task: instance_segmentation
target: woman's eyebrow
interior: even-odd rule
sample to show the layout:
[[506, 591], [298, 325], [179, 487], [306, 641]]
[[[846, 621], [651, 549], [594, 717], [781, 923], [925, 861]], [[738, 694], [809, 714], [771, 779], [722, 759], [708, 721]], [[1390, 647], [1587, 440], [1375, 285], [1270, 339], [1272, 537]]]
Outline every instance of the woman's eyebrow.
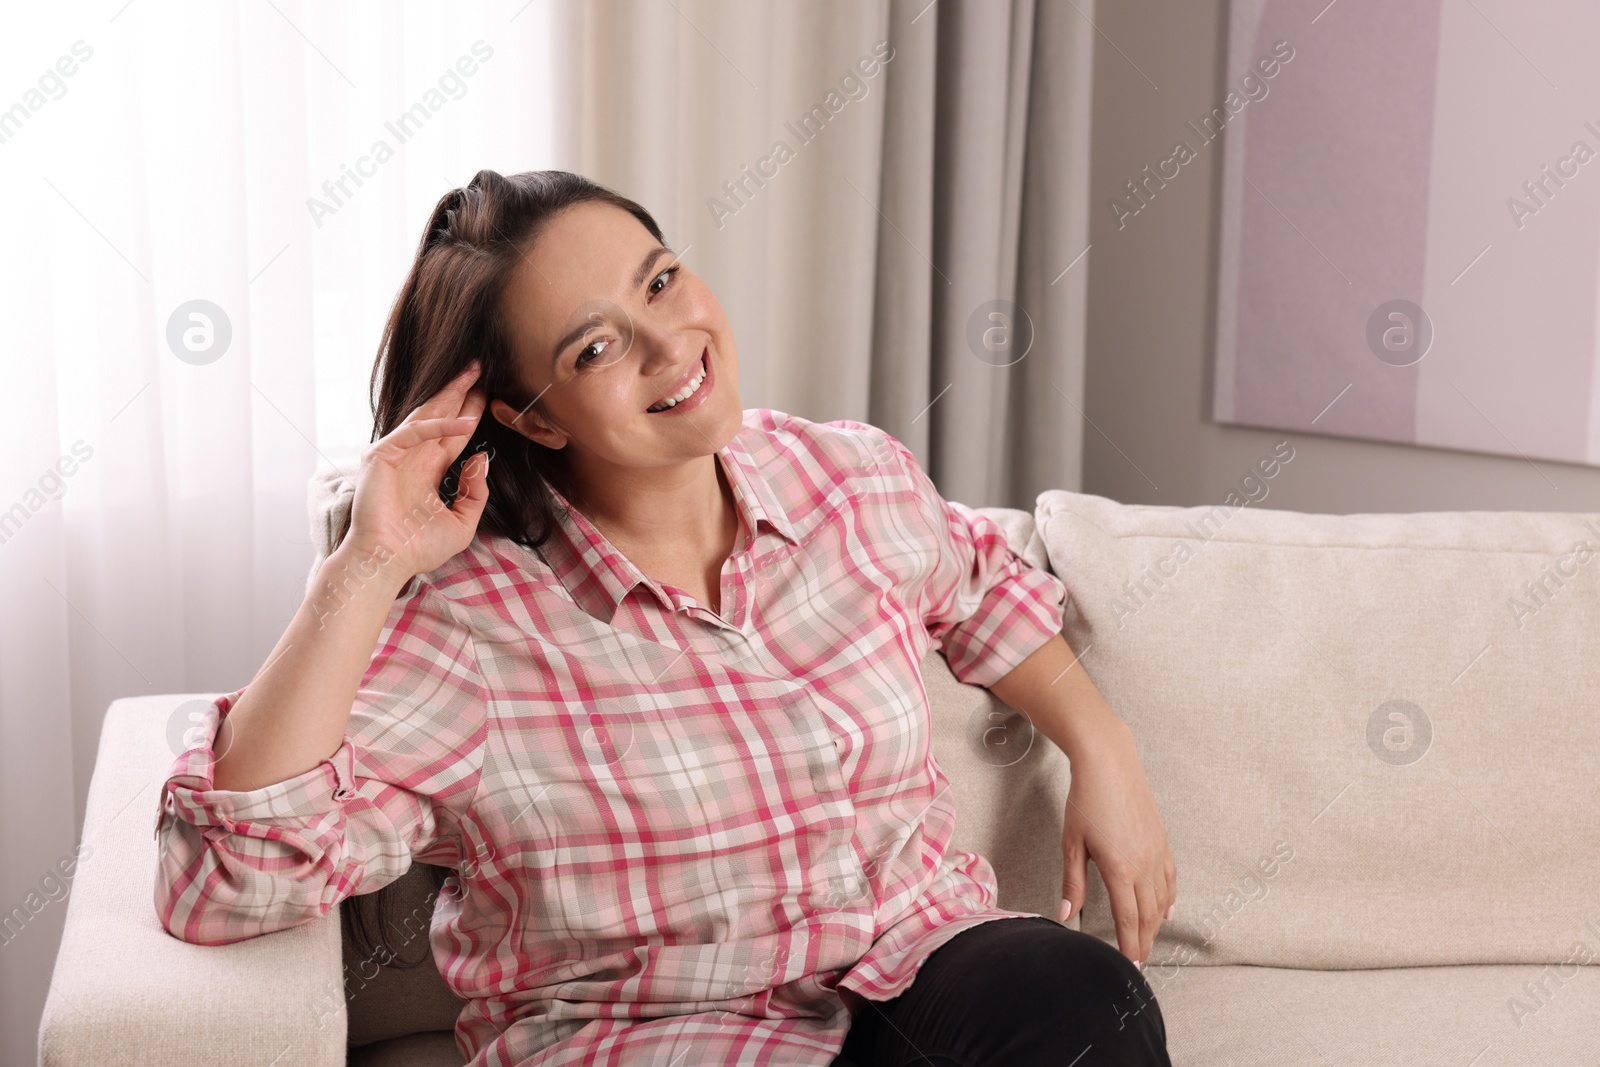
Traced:
[[[662, 255], [671, 253], [671, 249], [663, 245], [659, 245], [649, 251], [632, 278], [632, 288], [637, 289], [643, 284], [651, 269]], [[573, 329], [556, 344], [552, 356], [552, 365], [559, 361], [561, 354], [573, 343], [583, 336], [591, 328], [592, 318], [586, 318], [584, 322]]]
[[642, 285], [654, 264], [660, 256], [671, 252], [670, 248], [662, 245], [653, 249], [647, 255], [636, 272], [632, 280], [632, 288], [636, 289]]

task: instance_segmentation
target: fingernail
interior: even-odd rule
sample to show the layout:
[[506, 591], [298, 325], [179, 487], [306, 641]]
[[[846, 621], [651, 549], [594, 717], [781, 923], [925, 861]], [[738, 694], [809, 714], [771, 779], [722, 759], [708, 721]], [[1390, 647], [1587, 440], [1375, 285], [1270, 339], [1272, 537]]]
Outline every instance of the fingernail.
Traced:
[[1143, 961], [1135, 961], [1135, 965], [1141, 973], [1145, 970]]
[[1173, 920], [1175, 913], [1175, 904], [1170, 905], [1165, 914], [1165, 918], [1168, 920]]
[[1058, 921], [1064, 924], [1069, 920], [1072, 908], [1072, 904], [1070, 900], [1063, 899], [1058, 910]]

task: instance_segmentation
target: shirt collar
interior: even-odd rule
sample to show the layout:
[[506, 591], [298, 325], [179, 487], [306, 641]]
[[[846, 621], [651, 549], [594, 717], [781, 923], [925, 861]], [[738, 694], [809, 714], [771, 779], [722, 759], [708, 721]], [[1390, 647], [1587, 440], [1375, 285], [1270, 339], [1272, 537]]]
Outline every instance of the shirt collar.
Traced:
[[[551, 484], [550, 491], [556, 502], [556, 525], [541, 554], [576, 602], [591, 616], [609, 623], [624, 597], [638, 584], [646, 584], [669, 610], [673, 603], [663, 588], [625, 556]], [[728, 478], [743, 525], [758, 536], [762, 522], [791, 543], [797, 543], [796, 528], [773, 486], [762, 474], [761, 459], [773, 449], [761, 427], [745, 425], [715, 454]]]

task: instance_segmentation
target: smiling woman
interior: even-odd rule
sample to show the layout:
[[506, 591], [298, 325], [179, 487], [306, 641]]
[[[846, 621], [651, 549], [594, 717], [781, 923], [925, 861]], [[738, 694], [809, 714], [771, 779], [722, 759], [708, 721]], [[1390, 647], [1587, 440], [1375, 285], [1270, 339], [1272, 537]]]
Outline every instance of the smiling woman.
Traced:
[[[689, 483], [706, 495], [712, 455], [738, 426], [737, 363], [725, 317], [705, 286], [672, 256], [652, 215], [635, 202], [570, 172], [550, 171], [508, 175], [486, 169], [439, 201], [385, 330], [374, 370], [374, 440], [387, 434], [470, 365], [481, 360], [481, 382], [495, 419], [484, 421], [448, 473], [455, 477], [475, 451], [490, 452], [489, 497], [479, 527], [534, 547], [547, 538], [555, 522], [555, 487], [581, 506], [578, 484], [593, 488], [596, 477], [622, 476], [625, 485], [599, 491], [600, 515], [620, 515], [620, 532], [650, 509], [629, 508], [630, 493], [644, 491], [652, 505]], [[724, 402], [691, 425], [646, 419], [646, 409], [670, 390], [710, 341], [723, 362]], [[624, 358], [636, 343], [642, 349], [639, 375], [595, 374]], [[658, 479], [637, 468], [666, 467]]]
[[[574, 174], [483, 172], [439, 203], [387, 327], [375, 374], [376, 441], [364, 452], [345, 531], [272, 657], [247, 689], [213, 701], [163, 793], [155, 908], [170, 934], [221, 945], [309, 921], [349, 898], [358, 958], [374, 956], [370, 911], [416, 861], [450, 872], [436, 888], [429, 945], [461, 1008], [456, 1043], [472, 1067], [636, 1061], [654, 1049], [684, 1049], [694, 1064], [903, 1062], [911, 1042], [952, 1062], [1060, 1063], [1065, 1041], [1092, 1044], [1101, 1063], [1168, 1066], [1160, 1010], [1129, 956], [1039, 914], [999, 908], [996, 872], [982, 855], [953, 847], [954, 795], [933, 754], [929, 699], [919, 666], [938, 647], [958, 680], [1029, 698], [1059, 672], [1066, 586], [1013, 551], [998, 523], [941, 497], [906, 446], [876, 427], [739, 406], [737, 353], [724, 311], [639, 206]], [[1075, 759], [1082, 804], [1100, 814], [1117, 775], [1093, 776]], [[344, 594], [330, 575], [376, 557], [375, 577]], [[1128, 1026], [1111, 1010], [1132, 988], [1147, 1005]], [[238, 740], [213, 757], [224, 720]]]

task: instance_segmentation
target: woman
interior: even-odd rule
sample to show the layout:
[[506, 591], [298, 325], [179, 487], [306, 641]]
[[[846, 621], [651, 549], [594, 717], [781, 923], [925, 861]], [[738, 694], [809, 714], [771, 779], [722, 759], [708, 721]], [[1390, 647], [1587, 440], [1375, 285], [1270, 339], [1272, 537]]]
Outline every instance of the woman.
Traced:
[[[168, 932], [194, 943], [223, 944], [305, 922], [398, 879], [415, 859], [454, 870], [433, 911], [432, 947], [442, 975], [465, 1001], [456, 1042], [473, 1067], [583, 1063], [1006, 1063], [1167, 1064], [1163, 1022], [1139, 968], [1112, 946], [1038, 915], [995, 908], [994, 871], [980, 855], [947, 849], [954, 814], [947, 783], [931, 754], [919, 662], [937, 642], [961, 681], [993, 685], [1060, 633], [1065, 587], [1008, 550], [998, 525], [939, 496], [908, 450], [877, 428], [739, 407], [737, 354], [724, 312], [639, 205], [572, 174], [483, 172], [439, 202], [387, 326], [376, 370], [375, 443], [363, 451], [348, 528], [263, 671], [245, 689], [214, 701], [207, 736], [184, 754], [166, 786], [156, 907]], [[1143, 814], [1150, 876], [1139, 879], [1139, 916], [1170, 904], [1175, 875], [1146, 788], [1122, 806]]]

